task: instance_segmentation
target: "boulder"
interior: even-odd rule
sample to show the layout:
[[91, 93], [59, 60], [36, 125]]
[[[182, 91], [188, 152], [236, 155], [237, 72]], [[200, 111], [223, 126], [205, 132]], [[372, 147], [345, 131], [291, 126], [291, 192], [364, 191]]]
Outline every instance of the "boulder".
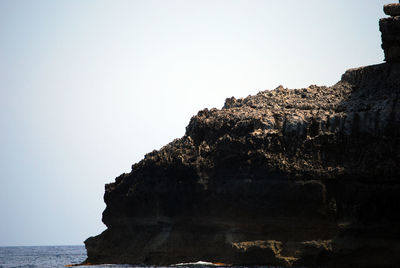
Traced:
[[384, 12], [386, 15], [393, 16], [400, 16], [400, 3], [393, 3], [395, 4], [390, 4], [384, 5]]

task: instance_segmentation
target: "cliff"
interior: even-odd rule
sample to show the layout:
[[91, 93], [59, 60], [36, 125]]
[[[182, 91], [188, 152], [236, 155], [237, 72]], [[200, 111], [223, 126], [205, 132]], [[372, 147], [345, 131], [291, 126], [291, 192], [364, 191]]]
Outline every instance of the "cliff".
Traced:
[[118, 177], [115, 182], [107, 185], [104, 199], [107, 206], [102, 218], [108, 229], [100, 235], [85, 240], [89, 263], [119, 263], [170, 264], [202, 260], [246, 265], [257, 264], [343, 267], [396, 267], [400, 260], [400, 180], [400, 103], [400, 64], [392, 63], [349, 70], [343, 76], [340, 82], [331, 87], [311, 86], [307, 88], [290, 90], [282, 87], [242, 99], [229, 98], [222, 109], [202, 110], [192, 118], [183, 137], [175, 140], [158, 151], [151, 152], [140, 162], [132, 166], [132, 172]]
[[116, 178], [115, 182], [106, 185], [104, 200], [107, 205], [102, 217], [108, 229], [96, 237], [85, 240], [88, 256], [86, 263], [119, 263], [164, 265], [201, 260], [239, 265], [266, 265], [328, 267], [398, 267], [400, 256], [400, 65], [397, 61], [396, 47], [391, 43], [391, 53], [387, 54], [387, 63], [348, 70], [337, 84], [331, 87], [312, 86], [300, 89], [287, 89], [281, 86], [274, 90], [261, 92], [243, 99], [228, 98], [222, 109], [203, 110], [191, 119], [184, 136], [173, 141], [159, 150], [147, 154], [143, 160], [132, 166], [132, 171]]

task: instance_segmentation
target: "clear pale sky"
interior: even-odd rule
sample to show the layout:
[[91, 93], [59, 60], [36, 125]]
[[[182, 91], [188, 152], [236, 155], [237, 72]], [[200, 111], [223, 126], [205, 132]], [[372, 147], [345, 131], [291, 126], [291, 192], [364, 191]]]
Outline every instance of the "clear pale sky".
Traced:
[[206, 0], [78, 1], [74, 0], [46, 1], [0, 0], [0, 246], [81, 244], [87, 237], [98, 234], [106, 228], [101, 221], [101, 214], [105, 207], [103, 201], [104, 185], [122, 173], [130, 171], [132, 164], [140, 160], [146, 153], [159, 148], [175, 138], [181, 137], [192, 115], [202, 108], [221, 108], [226, 97], [242, 97], [282, 85], [289, 88], [302, 88], [311, 84], [333, 85], [348, 68], [381, 63], [383, 59], [378, 21], [383, 15], [382, 5], [394, 1], [370, 0]]

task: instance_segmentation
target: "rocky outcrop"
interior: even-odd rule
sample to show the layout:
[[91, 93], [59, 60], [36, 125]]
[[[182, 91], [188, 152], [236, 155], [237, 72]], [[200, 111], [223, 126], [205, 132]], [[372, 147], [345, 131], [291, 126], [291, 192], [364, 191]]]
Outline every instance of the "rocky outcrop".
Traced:
[[380, 19], [380, 30], [382, 34], [382, 47], [385, 53], [385, 60], [388, 62], [400, 62], [400, 3], [390, 4], [384, 6], [384, 13], [392, 17]]
[[394, 4], [388, 4], [384, 6], [384, 11], [386, 15], [393, 16], [400, 16], [400, 4], [396, 4], [398, 3]]
[[124, 263], [169, 264], [201, 260], [245, 265], [264, 264], [288, 266], [295, 265], [338, 267], [397, 267], [400, 260], [400, 180], [400, 104], [400, 64], [382, 64], [347, 71], [340, 82], [331, 87], [311, 86], [307, 88], [290, 90], [282, 87], [242, 99], [229, 98], [222, 109], [202, 110], [192, 118], [183, 137], [172, 142], [159, 150], [147, 154], [143, 160], [132, 167], [132, 172], [118, 177], [115, 182], [107, 185], [104, 198], [107, 207], [103, 214], [103, 221], [109, 228], [99, 236], [86, 239], [89, 263]]
[[103, 233], [85, 240], [88, 256], [86, 263], [118, 263], [164, 265], [201, 260], [239, 265], [263, 265], [329, 267], [398, 267], [400, 260], [400, 63], [386, 59], [388, 63], [348, 70], [337, 84], [331, 87], [311, 86], [300, 89], [287, 89], [281, 86], [273, 90], [262, 91], [256, 95], [238, 99], [233, 97], [226, 100], [222, 109], [204, 109], [191, 119], [184, 136], [173, 141], [159, 150], [147, 154], [142, 161], [132, 166], [132, 171], [116, 178], [115, 182], [106, 185], [104, 200], [107, 206], [102, 216], [107, 228]]

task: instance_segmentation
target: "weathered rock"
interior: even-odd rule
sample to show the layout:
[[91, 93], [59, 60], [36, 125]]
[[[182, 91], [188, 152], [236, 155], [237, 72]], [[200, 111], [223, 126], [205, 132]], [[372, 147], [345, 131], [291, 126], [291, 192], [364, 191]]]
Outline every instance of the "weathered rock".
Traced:
[[400, 16], [400, 3], [393, 3], [395, 4], [390, 4], [384, 5], [384, 12], [386, 15], [393, 16]]
[[133, 165], [130, 173], [119, 176], [114, 183], [107, 184], [104, 199], [107, 206], [102, 217], [108, 229], [98, 236], [85, 240], [89, 263], [119, 263], [163, 265], [201, 260], [246, 265], [301, 265], [315, 267], [397, 267], [400, 262], [400, 106], [400, 63], [388, 63], [346, 71], [339, 83], [331, 87], [312, 86], [293, 90], [282, 87], [245, 98], [229, 98], [222, 109], [203, 110], [191, 119], [184, 136], [158, 150], [147, 154], [143, 160]]
[[106, 231], [85, 241], [88, 255], [87, 263], [118, 263], [163, 265], [201, 260], [242, 265], [265, 265], [325, 267], [397, 267], [400, 262], [400, 125], [400, 21], [397, 4], [385, 7], [385, 12], [394, 17], [381, 19], [382, 45], [387, 63], [350, 70], [343, 75], [341, 81], [331, 87], [311, 86], [307, 88], [290, 90], [281, 86], [271, 91], [263, 91], [243, 99], [229, 98], [222, 109], [203, 110], [191, 119], [184, 136], [158, 150], [147, 154], [143, 160], [133, 165], [130, 173], [119, 176], [114, 183], [107, 184], [104, 199], [107, 206], [103, 214], [103, 221], [107, 227]]
[[384, 51], [385, 55], [385, 62], [400, 62], [400, 16], [395, 17], [385, 18], [380, 20], [380, 30], [382, 34], [382, 47]]

